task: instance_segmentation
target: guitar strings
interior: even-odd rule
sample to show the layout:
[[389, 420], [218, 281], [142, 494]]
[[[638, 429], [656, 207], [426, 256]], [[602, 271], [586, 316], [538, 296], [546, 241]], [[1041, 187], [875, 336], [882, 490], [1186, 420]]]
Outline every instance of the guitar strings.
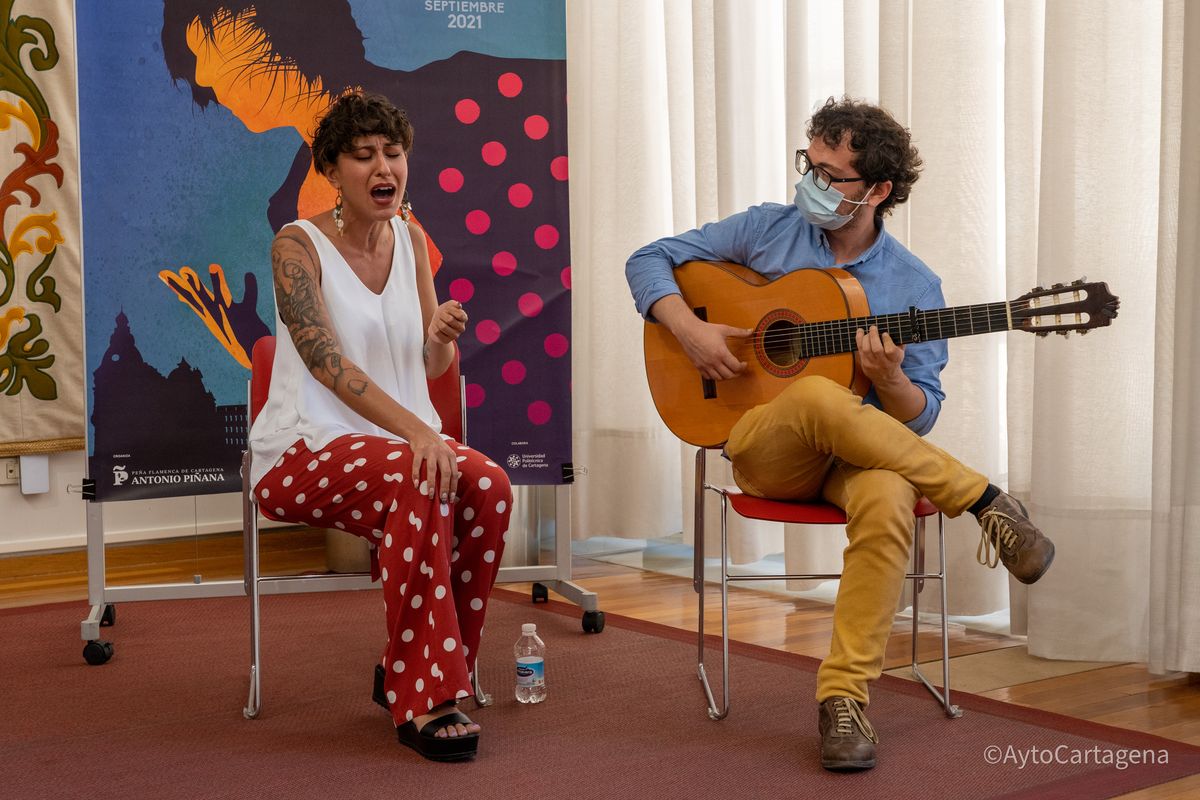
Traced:
[[[881, 325], [887, 329], [895, 325], [902, 327], [911, 320], [909, 314], [905, 312], [898, 313], [872, 316], [803, 322], [788, 330], [753, 334], [753, 337], [769, 336], [793, 336], [799, 331], [812, 330], [820, 326], [827, 326], [826, 331], [837, 329], [842, 331], [862, 328], [866, 325]], [[919, 310], [918, 313], [925, 317], [928, 324], [931, 315], [940, 318], [931, 321], [943, 328], [956, 322], [968, 324], [979, 321], [981, 317], [989, 321], [1006, 320], [1007, 316], [1005, 306], [1001, 303], [969, 307], [965, 307]], [[1013, 312], [1020, 313], [1026, 311], [1030, 308], [1027, 304], [1014, 304], [1010, 307]], [[1052, 309], [1045, 309], [1045, 313], [1037, 316], [1046, 316], [1057, 313]], [[1079, 312], [1066, 312], [1070, 315]]]
[[[851, 333], [873, 324], [889, 332], [894, 328], [901, 334], [911, 318], [906, 312], [896, 314], [802, 323], [790, 330], [758, 332], [738, 341], [735, 345], [755, 344], [760, 341], [766, 344], [787, 344], [803, 339], [809, 343], [821, 345], [842, 339], [854, 350], [856, 345], [849, 338]], [[947, 326], [954, 326], [956, 332], [951, 336], [938, 336], [937, 339], [952, 338], [959, 335], [957, 325], [967, 325], [971, 334], [991, 331], [974, 331], [975, 324], [986, 324], [990, 327], [998, 323], [1005, 323], [1001, 329], [1007, 329], [1009, 313], [1022, 313], [1032, 308], [1042, 311], [1038, 316], [1057, 314], [1053, 307], [1034, 307], [1027, 301], [1014, 301], [1007, 306], [1002, 302], [964, 307], [920, 310], [928, 328], [931, 323], [937, 324], [939, 333], [945, 332]], [[1070, 315], [1079, 312], [1066, 312]]]

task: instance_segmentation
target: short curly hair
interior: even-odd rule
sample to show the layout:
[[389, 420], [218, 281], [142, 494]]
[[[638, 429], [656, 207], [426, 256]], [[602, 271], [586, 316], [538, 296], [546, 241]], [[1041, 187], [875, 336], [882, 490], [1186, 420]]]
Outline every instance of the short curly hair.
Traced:
[[879, 106], [845, 97], [838, 99], [830, 97], [812, 117], [805, 131], [810, 141], [818, 137], [829, 146], [836, 149], [849, 133], [849, 146], [854, 154], [851, 164], [868, 184], [891, 181], [892, 189], [888, 197], [875, 208], [876, 217], [888, 214], [893, 207], [907, 201], [913, 185], [918, 179], [923, 162], [917, 150], [911, 143], [911, 134], [887, 111]]
[[311, 150], [315, 170], [322, 174], [335, 163], [339, 154], [351, 152], [356, 137], [382, 135], [387, 141], [401, 145], [406, 154], [411, 152], [413, 141], [413, 128], [405, 112], [397, 107], [382, 95], [358, 92], [350, 92], [336, 100], [318, 122], [312, 138]]

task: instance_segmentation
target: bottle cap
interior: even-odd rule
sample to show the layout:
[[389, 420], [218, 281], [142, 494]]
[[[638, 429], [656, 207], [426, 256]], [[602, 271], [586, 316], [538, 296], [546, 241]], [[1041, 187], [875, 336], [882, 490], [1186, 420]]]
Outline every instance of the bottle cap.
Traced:
[[532, 623], [526, 623], [522, 625], [522, 635], [534, 635], [536, 632], [536, 625]]

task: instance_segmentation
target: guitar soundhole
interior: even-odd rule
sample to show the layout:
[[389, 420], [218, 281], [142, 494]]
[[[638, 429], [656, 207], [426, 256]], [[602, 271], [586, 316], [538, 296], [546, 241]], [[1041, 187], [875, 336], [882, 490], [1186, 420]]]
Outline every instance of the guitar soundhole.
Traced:
[[763, 333], [763, 349], [769, 361], [776, 366], [785, 369], [794, 366], [800, 359], [796, 334], [798, 326], [791, 322], [781, 320], [766, 327]]
[[759, 362], [768, 373], [783, 378], [792, 377], [804, 369], [808, 360], [803, 351], [803, 345], [798, 333], [799, 324], [803, 323], [803, 319], [788, 309], [778, 309], [765, 316], [755, 330], [755, 349]]

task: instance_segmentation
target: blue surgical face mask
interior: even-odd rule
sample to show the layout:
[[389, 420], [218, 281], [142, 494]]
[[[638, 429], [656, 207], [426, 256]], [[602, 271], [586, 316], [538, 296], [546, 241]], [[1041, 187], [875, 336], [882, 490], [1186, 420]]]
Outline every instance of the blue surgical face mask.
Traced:
[[814, 171], [809, 170], [796, 185], [795, 205], [810, 223], [825, 230], [837, 230], [847, 224], [853, 217], [858, 208], [868, 203], [867, 198], [875, 185], [871, 186], [861, 201], [845, 201], [857, 207], [849, 214], [842, 215], [835, 212], [846, 196], [832, 185], [822, 190], [815, 185]]

